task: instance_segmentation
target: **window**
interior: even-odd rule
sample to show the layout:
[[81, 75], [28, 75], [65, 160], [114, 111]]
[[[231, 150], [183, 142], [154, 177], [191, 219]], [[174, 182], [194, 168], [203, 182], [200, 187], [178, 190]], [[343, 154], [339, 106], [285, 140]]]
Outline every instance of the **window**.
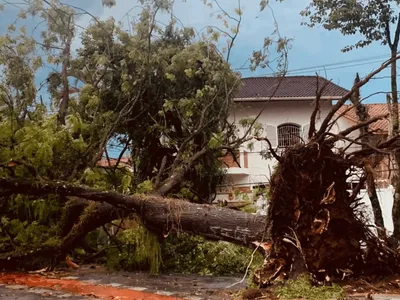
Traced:
[[290, 124], [286, 123], [288, 124], [283, 124], [279, 126], [278, 127], [278, 147], [283, 148], [289, 147], [299, 143], [301, 141], [300, 134], [300, 126], [295, 124]]

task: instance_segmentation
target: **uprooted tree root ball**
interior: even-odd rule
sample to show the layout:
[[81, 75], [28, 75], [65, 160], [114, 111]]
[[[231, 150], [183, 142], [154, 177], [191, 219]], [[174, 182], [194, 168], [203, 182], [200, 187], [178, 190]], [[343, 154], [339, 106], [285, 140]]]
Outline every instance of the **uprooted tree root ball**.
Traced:
[[398, 265], [399, 257], [398, 253], [390, 248], [385, 241], [379, 240], [364, 223], [360, 214], [360, 199], [348, 192], [346, 188], [347, 171], [353, 164], [341, 154], [337, 154], [332, 151], [332, 147], [311, 142], [306, 145], [299, 145], [286, 151], [282, 157], [279, 167], [272, 177], [270, 191], [270, 205], [268, 214], [267, 235], [270, 239], [271, 246], [263, 267], [254, 274], [254, 281], [261, 286], [267, 286], [275, 280], [297, 277], [301, 273], [310, 272], [317, 281], [330, 281], [348, 276], [375, 275], [386, 275], [398, 271]]

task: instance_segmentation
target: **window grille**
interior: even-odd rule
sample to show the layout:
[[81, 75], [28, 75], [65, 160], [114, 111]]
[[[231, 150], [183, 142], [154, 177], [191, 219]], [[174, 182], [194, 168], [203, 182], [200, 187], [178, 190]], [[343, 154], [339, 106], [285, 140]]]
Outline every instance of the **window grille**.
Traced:
[[291, 124], [284, 124], [279, 126], [278, 127], [278, 145], [280, 148], [284, 148], [292, 146], [296, 144], [300, 143], [300, 127], [299, 125]]

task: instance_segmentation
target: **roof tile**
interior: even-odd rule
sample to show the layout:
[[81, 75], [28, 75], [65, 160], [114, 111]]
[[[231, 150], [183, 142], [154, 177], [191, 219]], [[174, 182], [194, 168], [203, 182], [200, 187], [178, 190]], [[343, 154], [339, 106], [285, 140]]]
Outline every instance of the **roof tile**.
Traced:
[[[388, 107], [386, 103], [377, 103], [373, 104], [365, 104], [369, 117], [376, 117], [376, 116], [388, 114]], [[356, 123], [358, 122], [358, 116], [357, 118], [355, 107], [352, 105], [344, 105], [337, 111], [337, 115], [342, 115], [347, 118]], [[386, 118], [373, 123], [369, 126], [370, 130], [375, 130], [384, 132], [388, 132], [389, 120]], [[400, 112], [400, 105], [399, 107], [399, 114]]]
[[317, 86], [320, 88], [326, 84], [327, 84], [322, 96], [329, 97], [340, 97], [346, 94], [349, 91], [333, 83], [322, 77], [318, 77], [318, 82], [316, 76], [286, 76], [284, 77], [251, 77], [242, 79], [242, 86], [238, 94], [235, 98], [245, 99], [248, 98], [268, 98], [272, 97], [274, 98], [307, 97], [307, 98], [316, 96]]
[[[109, 160], [105, 158], [104, 158], [97, 162], [97, 165], [100, 167], [108, 168], [109, 167], [113, 167], [117, 164], [118, 160], [119, 159], [111, 158]], [[128, 166], [131, 164], [130, 159], [126, 157], [122, 157], [119, 161], [119, 165], [124, 166]]]

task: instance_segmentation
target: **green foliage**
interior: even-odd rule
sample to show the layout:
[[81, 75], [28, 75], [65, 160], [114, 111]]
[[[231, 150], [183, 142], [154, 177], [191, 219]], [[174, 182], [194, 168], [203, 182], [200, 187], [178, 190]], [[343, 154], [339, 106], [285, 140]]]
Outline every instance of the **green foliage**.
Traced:
[[285, 286], [278, 288], [274, 290], [275, 294], [281, 299], [299, 299], [299, 298], [307, 300], [319, 300], [340, 299], [344, 299], [344, 292], [343, 288], [339, 286], [334, 284], [331, 286], [322, 286], [318, 287], [312, 285], [311, 281], [308, 275], [301, 275], [298, 279], [294, 280], [289, 280]]
[[152, 273], [158, 273], [162, 262], [160, 245], [156, 236], [137, 223], [137, 227], [132, 229], [125, 230], [119, 234], [117, 238], [123, 244], [122, 252], [118, 252], [118, 249], [114, 248], [108, 251], [108, 257], [106, 265], [110, 270], [118, 270], [122, 269], [126, 271], [144, 270], [148, 270]]
[[10, 236], [13, 240], [13, 244], [18, 247], [18, 251], [28, 251], [33, 248], [37, 248], [45, 246], [54, 246], [60, 243], [54, 230], [49, 230], [49, 226], [41, 225], [35, 221], [30, 223], [26, 222], [28, 221], [22, 222], [16, 219], [10, 220], [9, 226], [6, 227]]
[[321, 23], [326, 30], [338, 30], [344, 35], [352, 35], [359, 34], [364, 37], [355, 44], [346, 46], [342, 51], [349, 51], [355, 48], [365, 47], [375, 41], [379, 41], [383, 44], [388, 44], [390, 39], [386, 30], [391, 24], [395, 24], [398, 20], [398, 13], [395, 8], [400, 4], [399, 0], [383, 1], [379, 0], [367, 1], [357, 0], [353, 1], [341, 0], [319, 0], [312, 1], [310, 5], [300, 13], [309, 19], [309, 23], [303, 23], [313, 27]]
[[[252, 252], [249, 248], [242, 247], [225, 242], [213, 242], [207, 241], [200, 237], [183, 234], [169, 236], [162, 244], [163, 270], [171, 272], [188, 273], [195, 273], [203, 275], [222, 275], [244, 273], [250, 261]], [[255, 257], [253, 261], [252, 268], [259, 266], [262, 262], [262, 258], [259, 253], [255, 253]]]
[[153, 190], [153, 185], [151, 181], [150, 180], [146, 180], [139, 184], [138, 184], [137, 188], [137, 192], [140, 193], [145, 193], [149, 192]]

